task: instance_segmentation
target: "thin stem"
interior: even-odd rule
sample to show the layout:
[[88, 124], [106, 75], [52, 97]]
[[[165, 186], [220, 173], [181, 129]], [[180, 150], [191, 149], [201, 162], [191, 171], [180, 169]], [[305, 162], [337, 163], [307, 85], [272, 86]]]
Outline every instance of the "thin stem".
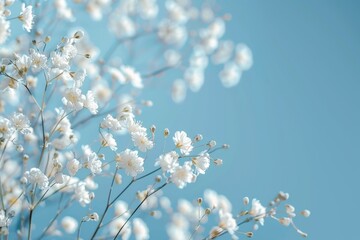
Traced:
[[140, 77], [145, 78], [150, 78], [158, 75], [170, 69], [174, 68], [174, 66], [166, 66], [161, 68], [157, 70], [156, 70], [153, 72], [146, 74], [145, 74]]
[[45, 235], [49, 229], [52, 225], [62, 212], [68, 208], [71, 204], [73, 200], [74, 199], [70, 199], [68, 202], [62, 209], [58, 209], [57, 213], [56, 214], [53, 219], [49, 222], [48, 226], [44, 229], [42, 233], [38, 238], [38, 240], [42, 239]]
[[156, 169], [140, 177], [134, 180], [137, 181], [146, 177], [160, 170], [162, 168], [160, 167]]
[[81, 221], [78, 228], [77, 235], [77, 240], [80, 240], [80, 233], [81, 227], [84, 221], [82, 219]]
[[31, 238], [32, 223], [33, 210], [31, 207], [29, 215], [29, 221], [28, 234], [28, 238], [26, 239], [30, 240]]
[[168, 184], [168, 182], [165, 183], [149, 194], [146, 195], [146, 196], [135, 209], [132, 213], [127, 219], [120, 229], [119, 230], [113, 239], [115, 240], [118, 237], [122, 230], [128, 222], [141, 206], [147, 199], [149, 197], [154, 194], [160, 190]]
[[110, 200], [113, 187], [116, 176], [118, 169], [116, 168], [111, 184], [107, 199], [107, 201], [105, 209], [103, 213], [95, 230], [91, 238], [91, 239], [95, 239], [94, 238], [96, 235], [98, 231], [101, 227], [101, 225], [108, 210], [110, 206]]

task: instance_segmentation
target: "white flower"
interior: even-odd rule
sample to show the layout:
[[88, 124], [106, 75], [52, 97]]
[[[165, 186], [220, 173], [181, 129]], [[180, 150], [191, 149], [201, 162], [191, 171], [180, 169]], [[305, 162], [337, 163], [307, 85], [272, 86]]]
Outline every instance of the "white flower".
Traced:
[[228, 88], [236, 86], [239, 82], [242, 74], [241, 70], [236, 64], [232, 63], [227, 63], [222, 70], [219, 75], [221, 81], [223, 85], [223, 86]]
[[117, 168], [119, 168], [124, 169], [127, 175], [134, 177], [143, 172], [144, 170], [143, 163], [144, 165], [144, 159], [140, 157], [138, 157], [138, 152], [136, 151], [131, 151], [130, 149], [126, 149], [126, 150], [116, 155], [115, 159]]
[[130, 118], [131, 119], [128, 123], [128, 130], [131, 134], [136, 133], [146, 133], [146, 128], [142, 127], [141, 123], [133, 120]]
[[278, 220], [280, 224], [284, 225], [285, 226], [289, 226], [291, 224], [292, 220], [293, 219], [286, 217], [282, 217], [284, 218], [281, 218]]
[[160, 166], [163, 172], [173, 172], [175, 167], [179, 165], [178, 162], [178, 154], [174, 151], [161, 155], [160, 155], [158, 159], [156, 161], [155, 166]]
[[189, 183], [193, 182], [194, 177], [195, 177], [192, 171], [191, 167], [190, 162], [185, 162], [183, 166], [176, 166], [170, 178], [171, 178], [171, 180], [177, 187], [181, 189], [185, 187], [187, 183]]
[[228, 61], [230, 58], [232, 54], [234, 47], [234, 45], [232, 41], [221, 41], [218, 48], [212, 56], [212, 60], [214, 64], [222, 64]]
[[32, 132], [32, 128], [30, 126], [30, 122], [26, 116], [24, 114], [20, 113], [14, 113], [10, 119], [12, 123], [12, 126], [15, 127], [16, 130], [21, 132], [23, 134], [28, 134]]
[[46, 56], [33, 49], [30, 49], [29, 51], [30, 53], [31, 65], [33, 72], [37, 72], [44, 68], [46, 64], [47, 58]]
[[197, 92], [200, 90], [204, 83], [204, 71], [202, 70], [204, 69], [191, 67], [185, 70], [184, 77], [185, 81], [187, 82], [189, 87], [191, 91], [196, 92]]
[[121, 66], [121, 68], [120, 69], [124, 76], [126, 80], [126, 82], [130, 82], [133, 86], [133, 87], [138, 88], [143, 88], [143, 85], [142, 80], [140, 75], [134, 68], [127, 66]]
[[143, 220], [139, 218], [135, 218], [133, 221], [133, 231], [136, 240], [145, 240], [150, 238], [149, 234], [149, 230], [147, 226]]
[[223, 229], [227, 230], [232, 237], [232, 239], [237, 239], [235, 232], [238, 228], [236, 221], [233, 217], [231, 213], [227, 212], [225, 212], [222, 210], [220, 210], [219, 213], [220, 220], [219, 222], [219, 226]]
[[114, 210], [115, 212], [115, 216], [122, 216], [126, 218], [129, 217], [129, 208], [127, 202], [120, 200], [115, 202]]
[[176, 131], [173, 138], [174, 143], [177, 148], [179, 148], [181, 153], [185, 155], [189, 155], [193, 148], [191, 139], [188, 137], [187, 136], [186, 132], [182, 131]]
[[118, 12], [114, 12], [114, 13], [110, 19], [109, 24], [110, 25], [109, 27], [112, 32], [119, 38], [122, 38], [134, 36], [136, 32], [136, 26], [134, 22], [127, 16], [123, 14], [120, 15]]
[[78, 52], [76, 47], [70, 42], [69, 42], [61, 48], [62, 55], [69, 60], [70, 60], [76, 56]]
[[54, 68], [59, 68], [61, 70], [66, 70], [70, 68], [68, 59], [61, 54], [53, 51], [53, 52], [50, 53], [50, 57], [53, 69]]
[[24, 54], [25, 55], [20, 56], [16, 56], [16, 60], [15, 62], [16, 68], [16, 72], [18, 75], [18, 76], [22, 78], [23, 76], [27, 74], [28, 70], [29, 70], [32, 63], [30, 57]]
[[165, 44], [172, 45], [181, 45], [186, 41], [187, 37], [187, 30], [183, 24], [180, 24], [167, 20], [160, 22], [160, 23], [158, 27], [158, 36]]
[[29, 183], [33, 184], [37, 184], [40, 189], [42, 190], [48, 187], [49, 182], [47, 176], [44, 174], [43, 174], [41, 170], [37, 168], [31, 168], [30, 171], [26, 171], [24, 174], [24, 176], [28, 181]]
[[154, 145], [153, 141], [149, 140], [145, 132], [145, 134], [142, 132], [136, 132], [132, 134], [131, 134], [134, 144], [140, 151], [145, 152], [148, 150], [152, 149]]
[[169, 49], [164, 52], [164, 58], [168, 66], [174, 66], [180, 63], [181, 59], [181, 55], [180, 52], [172, 49]]
[[262, 226], [264, 223], [264, 218], [266, 215], [266, 209], [265, 207], [261, 205], [260, 201], [256, 199], [253, 199], [252, 202], [252, 207], [250, 211], [249, 212], [250, 215], [254, 217], [255, 220], [259, 221]]
[[94, 174], [98, 174], [102, 172], [102, 163], [100, 159], [99, 161], [98, 155], [94, 152], [92, 152], [88, 157], [86, 161], [86, 167]]
[[2, 209], [0, 209], [0, 228], [3, 227], [7, 227], [9, 224], [10, 223], [8, 218], [7, 218], [4, 210]]
[[72, 217], [68, 216], [67, 216], [62, 219], [61, 224], [66, 233], [71, 234], [75, 233], [78, 227], [78, 223], [76, 219]]
[[4, 16], [0, 15], [0, 44], [3, 44], [7, 39], [10, 35], [11, 30], [10, 29], [10, 22], [5, 19]]
[[175, 103], [179, 103], [185, 100], [186, 94], [186, 89], [187, 91], [186, 85], [184, 81], [180, 79], [178, 79], [173, 82], [172, 91], [172, 98]]
[[111, 116], [109, 113], [103, 120], [100, 125], [101, 128], [105, 129], [109, 129], [113, 131], [118, 131], [122, 129], [122, 127], [119, 121]]
[[216, 38], [221, 38], [225, 32], [225, 23], [223, 19], [221, 18], [216, 18], [209, 26], [207, 30], [210, 35]]
[[86, 186], [85, 182], [78, 182], [78, 183], [75, 188], [74, 195], [75, 199], [80, 203], [80, 205], [84, 207], [85, 206], [91, 202], [90, 195], [90, 193], [86, 190]]
[[192, 162], [195, 166], [197, 170], [200, 174], [205, 174], [205, 172], [208, 168], [210, 165], [210, 157], [208, 153], [203, 153], [199, 156], [194, 158], [192, 158]]
[[115, 139], [114, 139], [112, 134], [107, 132], [105, 133], [100, 134], [100, 141], [102, 146], [105, 147], [111, 147], [109, 148], [113, 151], [116, 151], [117, 149], [117, 144]]
[[80, 110], [84, 107], [84, 102], [86, 98], [81, 92], [82, 91], [78, 88], [70, 88], [65, 90], [64, 96], [62, 99], [63, 104], [68, 108], [71, 110], [79, 111]]
[[85, 69], [81, 69], [75, 72], [75, 73], [71, 75], [73, 77], [74, 83], [74, 87], [79, 88], [82, 86], [85, 79], [87, 75], [87, 73]]
[[24, 2], [22, 5], [22, 10], [19, 16], [18, 15], [19, 20], [23, 23], [23, 28], [28, 32], [30, 32], [32, 28], [33, 22], [33, 17], [34, 17], [32, 13], [32, 6], [30, 5], [26, 7], [25, 6]]
[[86, 97], [84, 101], [84, 107], [88, 109], [92, 114], [97, 114], [98, 110], [98, 104], [96, 102], [92, 91], [88, 91], [86, 95]]
[[126, 83], [126, 79], [123, 73], [118, 69], [112, 67], [108, 67], [107, 70], [109, 74], [110, 74], [112, 79], [117, 81], [121, 84], [125, 84]]
[[72, 12], [71, 8], [68, 7], [67, 4], [66, 0], [55, 0], [54, 3], [55, 8], [57, 11], [57, 17], [61, 19], [64, 19], [70, 21], [74, 21], [75, 19]]
[[71, 176], [74, 176], [76, 174], [80, 167], [80, 163], [77, 159], [73, 158], [74, 159], [71, 159], [67, 162], [66, 167]]
[[243, 44], [238, 44], [236, 48], [236, 52], [234, 62], [239, 66], [242, 71], [245, 71], [251, 68], [253, 64], [253, 58], [252, 53], [250, 49], [247, 45]]
[[130, 238], [131, 234], [131, 227], [129, 223], [125, 224], [127, 218], [125, 217], [118, 217], [120, 218], [116, 218], [113, 222], [112, 220], [109, 226], [110, 234], [111, 236], [115, 236], [122, 227], [124, 227], [123, 228], [119, 235], [119, 238], [123, 240], [127, 240]]

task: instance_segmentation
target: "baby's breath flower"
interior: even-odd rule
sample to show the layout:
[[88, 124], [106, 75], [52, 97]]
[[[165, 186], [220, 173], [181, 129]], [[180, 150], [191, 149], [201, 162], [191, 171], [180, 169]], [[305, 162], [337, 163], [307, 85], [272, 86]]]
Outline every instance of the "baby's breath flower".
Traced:
[[260, 201], [256, 199], [253, 199], [252, 202], [252, 207], [250, 211], [249, 210], [249, 214], [255, 218], [255, 220], [259, 221], [259, 222], [262, 226], [264, 223], [264, 218], [266, 215], [266, 209], [265, 207], [261, 205]]
[[192, 158], [192, 162], [195, 166], [198, 173], [203, 174], [205, 174], [205, 171], [209, 168], [210, 164], [210, 157], [208, 153], [202, 153], [197, 157]]
[[30, 122], [26, 116], [24, 114], [20, 113], [14, 113], [10, 119], [12, 123], [12, 126], [16, 128], [15, 129], [23, 134], [28, 134], [32, 132], [32, 128], [30, 126]]
[[37, 168], [31, 168], [30, 171], [26, 171], [24, 174], [25, 179], [26, 178], [29, 183], [33, 184], [37, 184], [40, 189], [42, 190], [48, 187], [49, 183], [47, 176], [39, 169]]
[[5, 17], [0, 15], [0, 44], [3, 44], [7, 39], [10, 35], [11, 30], [10, 29], [10, 22], [5, 19]]
[[185, 162], [183, 166], [176, 166], [173, 171], [170, 178], [173, 183], [179, 188], [181, 189], [185, 187], [187, 183], [190, 183], [194, 181], [194, 175], [191, 168], [191, 163], [189, 162]]
[[134, 144], [140, 151], [145, 152], [153, 148], [154, 144], [153, 141], [149, 140], [146, 134], [147, 133], [141, 132], [136, 132], [132, 134], [131, 134]]
[[25, 6], [24, 2], [22, 5], [22, 10], [18, 18], [23, 24], [23, 28], [28, 32], [30, 32], [32, 28], [34, 22], [33, 21], [34, 16], [32, 12], [32, 6], [30, 5], [26, 7]]
[[145, 240], [150, 238], [149, 234], [149, 230], [146, 224], [143, 220], [139, 218], [135, 218], [133, 221], [133, 231], [136, 240]]
[[75, 233], [78, 227], [78, 223], [75, 218], [74, 218], [70, 216], [67, 216], [63, 218], [61, 222], [61, 226], [62, 226], [66, 233], [71, 234]]
[[178, 154], [174, 151], [167, 153], [159, 156], [155, 163], [155, 166], [160, 166], [163, 172], [168, 172], [172, 173], [173, 172], [175, 167], [179, 165], [178, 162]]
[[130, 177], [135, 177], [139, 174], [143, 172], [144, 170], [143, 163], [144, 165], [144, 159], [138, 156], [138, 152], [136, 151], [131, 151], [130, 149], [126, 149], [126, 150], [116, 155], [115, 159], [117, 168], [124, 169], [127, 175], [132, 176]]
[[175, 146], [180, 149], [180, 152], [185, 155], [189, 155], [193, 148], [191, 139], [188, 137], [187, 136], [186, 132], [182, 131], [179, 131], [175, 132], [173, 139]]

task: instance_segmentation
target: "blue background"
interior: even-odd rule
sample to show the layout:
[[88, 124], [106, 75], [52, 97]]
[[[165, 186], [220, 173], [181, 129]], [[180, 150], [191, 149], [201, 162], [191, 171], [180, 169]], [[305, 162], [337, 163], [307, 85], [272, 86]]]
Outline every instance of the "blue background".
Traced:
[[[225, 160], [222, 167], [210, 169], [206, 175], [199, 177], [197, 183], [180, 190], [173, 187], [165, 189], [165, 194], [174, 198], [183, 197], [191, 200], [201, 196], [205, 188], [212, 188], [228, 197], [234, 203], [234, 209], [240, 205], [244, 196], [256, 197], [266, 204], [280, 190], [290, 192], [290, 201], [299, 211], [308, 207], [313, 214], [307, 219], [300, 217], [296, 219], [300, 228], [309, 234], [309, 239], [358, 239], [357, 225], [360, 211], [359, 175], [360, 97], [359, 93], [360, 59], [360, 5], [359, 1], [309, 0], [299, 0], [287, 1], [226, 0], [218, 2], [223, 13], [231, 13], [233, 18], [228, 25], [225, 38], [246, 43], [252, 49], [254, 57], [254, 67], [244, 74], [239, 85], [230, 89], [224, 89], [218, 78], [219, 68], [215, 67], [207, 71], [205, 85], [198, 94], [189, 93], [185, 101], [179, 105], [172, 102], [170, 95], [170, 84], [156, 84], [142, 96], [152, 99], [156, 105], [144, 112], [140, 119], [148, 126], [154, 122], [159, 130], [168, 127], [171, 131], [184, 130], [193, 135], [203, 133], [205, 139], [214, 139], [219, 143], [230, 143], [230, 149], [217, 155]], [[253, 239], [302, 239], [293, 229], [284, 227], [268, 219], [264, 226], [257, 231]], [[94, 41], [102, 48], [110, 43], [101, 35], [103, 23], [93, 23], [84, 18], [79, 17], [80, 24], [91, 28], [89, 32]], [[164, 225], [153, 222], [151, 234], [152, 239], [161, 239], [164, 235]], [[170, 83], [177, 75], [166, 74]], [[97, 197], [102, 198], [102, 193], [97, 193]]]
[[[231, 150], [221, 153], [225, 164], [220, 168], [210, 170], [207, 175], [198, 179], [198, 184], [188, 186], [185, 190], [170, 194], [184, 195], [190, 198], [197, 198], [204, 188], [210, 187], [227, 196], [239, 206], [243, 195], [260, 198], [264, 204], [280, 190], [290, 192], [290, 202], [299, 210], [307, 208], [312, 211], [311, 217], [304, 220], [299, 216], [297, 221], [300, 228], [309, 234], [309, 239], [358, 239], [357, 229], [360, 197], [359, 190], [359, 156], [360, 116], [359, 112], [360, 40], [360, 3], [356, 1], [299, 1], [257, 1], [220, 1], [222, 11], [232, 13], [233, 19], [227, 26], [226, 37], [248, 44], [253, 51], [254, 65], [252, 69], [244, 74], [240, 83], [237, 87], [230, 89], [223, 88], [217, 76], [218, 68], [208, 71], [204, 88], [197, 94], [189, 94], [185, 102], [177, 106], [169, 101], [160, 101], [157, 94], [148, 93], [156, 103], [151, 111], [163, 113], [161, 119], [157, 118], [156, 122], [159, 128], [167, 126], [171, 129], [185, 129], [194, 134], [199, 132], [222, 143], [226, 142], [231, 145]], [[292, 229], [283, 227], [271, 220], [255, 234], [254, 239], [302, 239]], [[144, 113], [144, 117], [152, 117], [150, 111]]]

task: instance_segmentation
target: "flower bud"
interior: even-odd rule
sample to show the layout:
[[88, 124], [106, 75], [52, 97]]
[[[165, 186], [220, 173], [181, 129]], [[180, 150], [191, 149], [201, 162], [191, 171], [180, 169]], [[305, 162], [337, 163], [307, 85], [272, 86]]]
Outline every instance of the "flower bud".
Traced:
[[164, 137], [168, 137], [169, 133], [170, 133], [168, 128], [165, 128], [164, 131]]
[[80, 39], [84, 36], [84, 32], [80, 30], [76, 32], [73, 37], [76, 39]]
[[244, 197], [243, 199], [243, 203], [245, 206], [249, 204], [249, 198], [248, 197]]
[[302, 212], [301, 210], [301, 215], [303, 215], [305, 217], [309, 217], [311, 214], [312, 213], [308, 210], [303, 210]]

